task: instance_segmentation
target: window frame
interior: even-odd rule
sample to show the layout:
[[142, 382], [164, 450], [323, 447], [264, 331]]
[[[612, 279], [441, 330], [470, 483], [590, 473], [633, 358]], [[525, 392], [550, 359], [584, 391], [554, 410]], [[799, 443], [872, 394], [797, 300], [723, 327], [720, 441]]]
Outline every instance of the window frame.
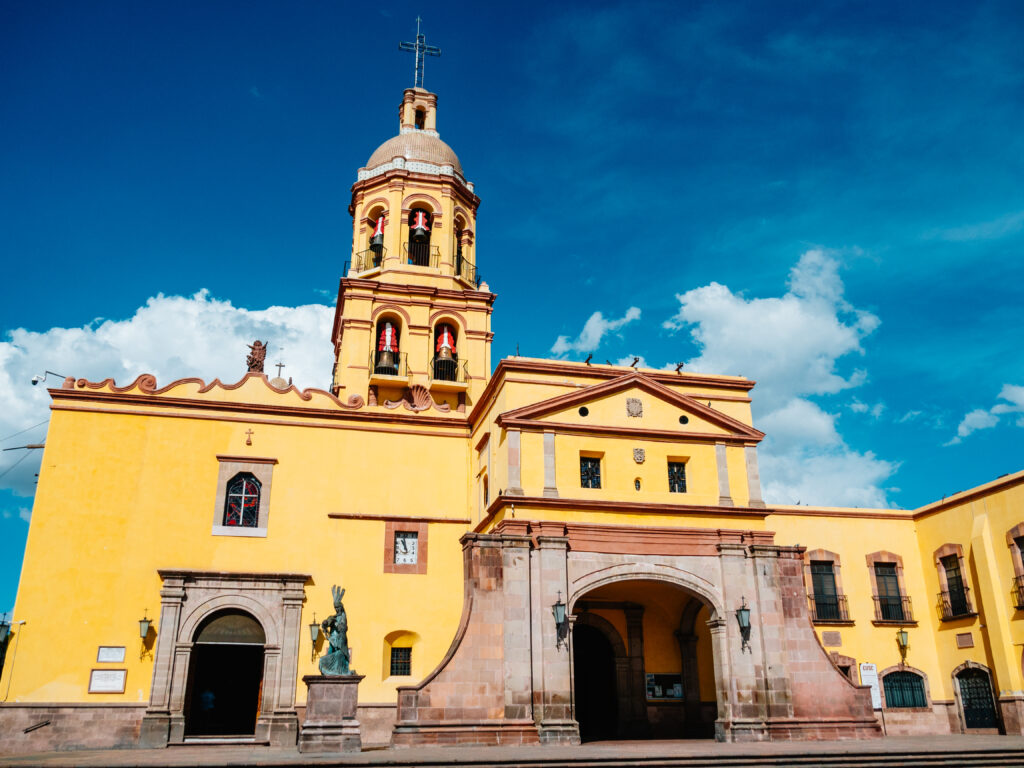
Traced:
[[[940, 617], [941, 621], [949, 621], [960, 620], [978, 616], [971, 599], [970, 590], [967, 580], [967, 572], [963, 548], [960, 544], [948, 543], [943, 545], [935, 551], [933, 556], [937, 572], [940, 590], [939, 598]], [[949, 584], [949, 575], [946, 560], [955, 557], [961, 586], [963, 590], [963, 601], [966, 611], [953, 613], [953, 596]], [[945, 610], [948, 603], [949, 611]]]
[[[273, 473], [274, 466], [278, 463], [277, 458], [217, 455], [216, 458], [219, 463], [214, 500], [214, 511], [211, 534], [215, 536], [225, 536], [265, 538], [268, 534]], [[223, 524], [226, 507], [228, 484], [240, 474], [251, 474], [260, 485], [260, 494], [256, 527], [228, 526]]]
[[[813, 624], [848, 626], [852, 626], [856, 623], [850, 618], [847, 603], [847, 598], [843, 586], [841, 568], [841, 558], [837, 553], [821, 548], [804, 552], [804, 570], [805, 586], [808, 598], [808, 609], [811, 613], [810, 617]], [[833, 619], [820, 619], [817, 609], [817, 596], [814, 590], [813, 563], [825, 563], [831, 563], [834, 583], [837, 608], [839, 618]], [[813, 604], [814, 610], [810, 611]]]
[[[228, 480], [224, 496], [224, 508], [222, 518], [222, 525], [226, 527], [259, 528], [259, 507], [262, 496], [262, 485], [256, 476], [249, 472], [239, 472]], [[238, 513], [239, 521], [235, 526], [228, 522], [232, 507], [232, 500], [237, 496], [239, 506]], [[251, 519], [251, 524], [247, 524], [246, 515], [247, 500], [255, 499], [255, 515]], [[251, 485], [253, 492], [249, 493]]]
[[[667, 468], [668, 490], [671, 493], [677, 493], [684, 494], [688, 493], [687, 477], [686, 474], [687, 460], [677, 459], [673, 457], [669, 457], [667, 461]], [[673, 486], [673, 480], [672, 471], [673, 467], [682, 467], [682, 486], [681, 490], [676, 490]]]
[[[389, 669], [389, 677], [412, 677], [412, 646], [391, 646], [390, 650]], [[407, 671], [403, 672], [395, 672], [395, 663], [408, 665]], [[396, 660], [396, 655], [401, 656], [402, 652], [406, 652], [407, 659], [400, 659]]]
[[[599, 454], [590, 452], [581, 452], [579, 457], [580, 489], [601, 490], [603, 487], [602, 478], [603, 472], [603, 454]], [[596, 481], [596, 485], [593, 484], [593, 478], [589, 479], [591, 484], [584, 484], [584, 464], [586, 463], [592, 466], [591, 462], [596, 462], [597, 474]]]
[[[899, 665], [880, 671], [879, 676], [879, 687], [882, 700], [883, 708], [887, 710], [920, 711], [931, 711], [931, 700], [927, 676], [921, 670], [905, 665]], [[885, 680], [892, 675], [904, 675], [910, 675], [919, 680], [924, 701], [922, 706], [893, 706], [890, 702], [886, 691]]]
[[[885, 551], [878, 551], [864, 556], [868, 567], [875, 613], [872, 622], [875, 626], [917, 626], [918, 622], [913, 617], [913, 609], [911, 600], [906, 588], [902, 558], [894, 553]], [[903, 615], [903, 619], [884, 619], [881, 610], [880, 593], [875, 565], [894, 565], [897, 587], [899, 592], [901, 611]]]

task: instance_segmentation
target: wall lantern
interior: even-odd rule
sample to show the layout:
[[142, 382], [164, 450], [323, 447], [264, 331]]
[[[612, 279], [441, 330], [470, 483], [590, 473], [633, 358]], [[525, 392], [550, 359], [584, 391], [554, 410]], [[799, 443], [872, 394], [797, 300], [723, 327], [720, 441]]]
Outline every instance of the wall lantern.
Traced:
[[745, 597], [742, 597], [741, 607], [736, 610], [736, 616], [740, 630], [741, 638], [742, 642], [741, 647], [741, 652], [745, 650], [751, 652], [749, 641], [751, 631], [750, 616], [750, 609], [746, 606]]
[[0, 620], [0, 648], [2, 648], [8, 637], [10, 632], [11, 623], [8, 619], [8, 614], [5, 612]]
[[909, 645], [909, 637], [908, 632], [904, 629], [900, 629], [897, 633], [896, 637], [901, 657], [901, 663], [905, 663], [906, 656]]
[[561, 597], [561, 592], [559, 591], [556, 603], [552, 607], [552, 612], [554, 617], [556, 630], [556, 648], [560, 648], [563, 644], [568, 646], [567, 640], [568, 634], [568, 622], [566, 612], [566, 606]]
[[309, 625], [309, 630], [311, 639], [312, 649], [311, 658], [316, 658], [316, 645], [320, 632], [320, 627], [317, 622], [315, 612], [314, 612], [312, 621]]
[[152, 620], [147, 617], [148, 609], [144, 610], [144, 617], [138, 621], [140, 637], [144, 642], [151, 627]]

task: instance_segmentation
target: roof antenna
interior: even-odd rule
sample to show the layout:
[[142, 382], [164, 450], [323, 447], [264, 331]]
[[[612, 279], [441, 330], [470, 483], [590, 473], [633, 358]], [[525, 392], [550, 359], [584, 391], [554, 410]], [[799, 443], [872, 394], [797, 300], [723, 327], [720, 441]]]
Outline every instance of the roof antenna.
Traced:
[[639, 356], [635, 356], [632, 363], [631, 363], [630, 367], [635, 368], [640, 359], [640, 357]]
[[517, 341], [516, 348], [516, 356], [519, 357], [520, 355], [519, 348], [519, 344]]
[[682, 368], [683, 368], [684, 364], [683, 362], [680, 362], [676, 364], [675, 371], [676, 373], [680, 373]]
[[591, 365], [591, 360], [593, 356], [592, 352], [591, 354], [589, 354], [585, 361], [584, 361], [587, 366]]

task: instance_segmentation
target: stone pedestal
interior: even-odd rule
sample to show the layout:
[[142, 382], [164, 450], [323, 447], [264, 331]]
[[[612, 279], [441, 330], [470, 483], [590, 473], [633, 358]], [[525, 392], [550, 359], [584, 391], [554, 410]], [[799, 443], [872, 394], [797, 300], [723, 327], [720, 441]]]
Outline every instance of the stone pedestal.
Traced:
[[364, 676], [360, 675], [332, 676], [319, 676], [307, 675], [302, 678], [307, 687], [307, 700], [305, 714], [298, 741], [299, 753], [359, 752], [361, 748], [360, 726], [356, 718], [358, 695], [358, 685]]

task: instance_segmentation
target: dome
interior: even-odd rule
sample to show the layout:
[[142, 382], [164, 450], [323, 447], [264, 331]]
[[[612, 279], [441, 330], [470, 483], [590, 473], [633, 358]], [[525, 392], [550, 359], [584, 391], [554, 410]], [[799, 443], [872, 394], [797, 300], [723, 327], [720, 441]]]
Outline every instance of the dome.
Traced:
[[462, 167], [456, 154], [447, 144], [431, 132], [421, 131], [413, 131], [398, 135], [386, 141], [375, 150], [367, 162], [365, 168], [371, 170], [378, 166], [392, 161], [394, 157], [401, 156], [412, 162], [424, 162], [439, 166], [451, 165], [459, 176], [463, 175]]

